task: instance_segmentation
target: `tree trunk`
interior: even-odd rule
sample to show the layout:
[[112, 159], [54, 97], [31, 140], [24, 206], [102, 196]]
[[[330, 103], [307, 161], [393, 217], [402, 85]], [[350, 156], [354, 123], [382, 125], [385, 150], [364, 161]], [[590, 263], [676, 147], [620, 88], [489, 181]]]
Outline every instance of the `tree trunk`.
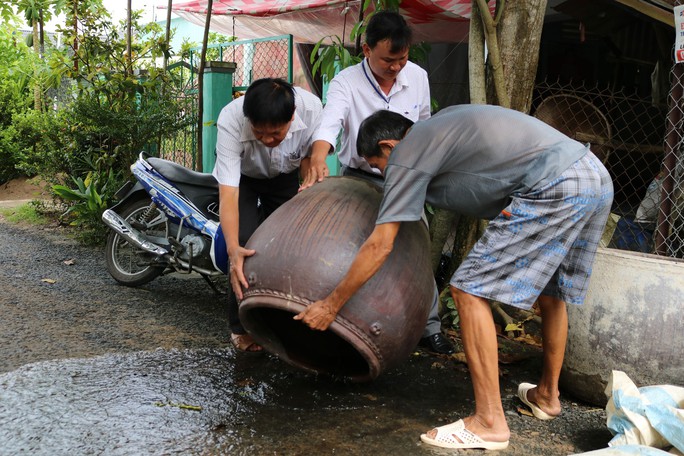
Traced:
[[435, 208], [435, 212], [430, 223], [429, 227], [431, 243], [431, 249], [430, 256], [432, 264], [433, 272], [436, 273], [440, 263], [443, 247], [451, 231], [456, 215], [454, 212], [443, 209]]
[[132, 0], [127, 0], [127, 10], [126, 43], [126, 71], [127, 75], [132, 75], [132, 43], [131, 45], [132, 37], [132, 9]]
[[469, 33], [469, 40], [468, 59], [470, 104], [486, 104], [486, 100], [485, 55], [484, 56], [485, 49], [484, 44], [485, 40], [482, 22], [479, 18], [480, 13], [479, 11], [478, 0], [472, 0], [472, 9]]
[[165, 51], [163, 63], [163, 69], [166, 71], [168, 65], [168, 61], [170, 53], [170, 41], [171, 17], [173, 0], [168, 0], [167, 7], [167, 12], [165, 28]]
[[[41, 111], [42, 100], [41, 88], [39, 78], [39, 70], [37, 64], [34, 70], [34, 109], [37, 111]], [[38, 22], [35, 18], [32, 22], [33, 30], [33, 46], [34, 50], [39, 62], [41, 55], [40, 50], [39, 39]]]
[[526, 113], [530, 110], [538, 63], [540, 42], [546, 8], [547, 0], [521, 0], [517, 1], [508, 1], [501, 17], [497, 32], [506, 89], [511, 108]]
[[78, 21], [79, 17], [78, 8], [78, 0], [73, 0], [73, 8], [72, 15], [74, 39], [73, 38], [74, 61], [74, 72], [78, 73], [79, 68], [78, 55], [79, 42], [78, 29]]
[[39, 33], [40, 51], [42, 55], [44, 52], [44, 16], [43, 10], [42, 7], [39, 11]]
[[[472, 0], [472, 11], [469, 41], [469, 76], [471, 103], [486, 103], [486, 93], [495, 93], [500, 105], [513, 108], [524, 112], [529, 112], [539, 54], [539, 46], [547, 0], [523, 0], [506, 2], [499, 0], [496, 19], [492, 17], [485, 0]], [[486, 228], [487, 221], [460, 216], [456, 229], [455, 241], [452, 257], [452, 272], [456, 269]], [[485, 35], [488, 49], [489, 72], [485, 76], [484, 53], [483, 44]]]
[[[504, 107], [510, 107], [510, 102], [506, 89], [505, 78], [501, 58], [497, 34], [497, 21], [492, 17], [486, 0], [477, 0], [479, 9], [479, 16], [484, 27], [484, 33], [488, 50], [488, 60], [491, 70], [490, 75], [496, 97], [497, 104]], [[498, 8], [504, 8], [502, 0]]]

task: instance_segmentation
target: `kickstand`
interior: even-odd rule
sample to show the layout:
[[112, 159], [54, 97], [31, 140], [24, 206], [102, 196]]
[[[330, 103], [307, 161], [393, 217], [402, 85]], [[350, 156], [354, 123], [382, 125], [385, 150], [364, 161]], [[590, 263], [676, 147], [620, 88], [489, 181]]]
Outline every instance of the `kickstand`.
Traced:
[[228, 294], [228, 291], [219, 289], [211, 278], [205, 274], [201, 274], [201, 275], [215, 293], [217, 295], [224, 295]]

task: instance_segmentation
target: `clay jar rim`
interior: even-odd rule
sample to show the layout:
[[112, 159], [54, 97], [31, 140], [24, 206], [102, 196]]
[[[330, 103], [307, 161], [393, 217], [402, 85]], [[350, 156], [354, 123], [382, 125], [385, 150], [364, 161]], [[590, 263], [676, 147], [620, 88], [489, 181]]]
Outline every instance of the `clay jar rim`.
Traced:
[[[279, 349], [280, 345], [271, 343], [268, 339], [261, 337], [258, 332], [250, 330], [251, 322], [249, 318], [244, 318], [251, 310], [269, 308], [289, 312], [294, 316], [304, 310], [312, 301], [293, 296], [275, 296], [273, 291], [251, 289], [245, 293], [244, 299], [239, 304], [241, 320], [243, 325], [257, 343], [287, 362], [310, 372], [320, 374], [321, 372], [310, 367], [294, 363], [284, 351]], [[367, 363], [368, 369], [367, 375], [347, 376], [352, 382], [359, 382], [370, 381], [380, 376], [382, 359], [377, 347], [358, 327], [345, 318], [341, 311], [325, 332], [331, 332], [355, 349]], [[301, 321], [297, 323], [304, 325]]]

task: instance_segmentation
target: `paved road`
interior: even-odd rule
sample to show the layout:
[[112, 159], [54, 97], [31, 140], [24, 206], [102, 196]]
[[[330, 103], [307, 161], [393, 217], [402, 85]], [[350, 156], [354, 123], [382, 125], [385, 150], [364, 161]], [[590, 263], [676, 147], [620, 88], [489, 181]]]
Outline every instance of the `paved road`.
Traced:
[[[222, 301], [198, 278], [166, 276], [136, 290], [117, 285], [105, 270], [102, 249], [82, 247], [55, 229], [20, 228], [0, 221], [0, 426], [0, 454], [109, 454], [366, 455], [370, 454], [403, 456], [447, 454], [420, 444], [419, 435], [429, 427], [462, 417], [472, 409], [472, 395], [467, 368], [456, 360], [417, 352], [406, 363], [369, 384], [352, 385], [310, 375], [290, 367], [271, 356], [253, 357], [241, 356], [228, 347], [227, 325]], [[517, 383], [535, 378], [541, 364], [537, 355], [513, 364], [502, 365], [502, 389], [504, 404], [513, 434], [510, 447], [499, 455], [567, 455], [605, 447], [611, 436], [605, 426], [605, 412], [563, 396], [564, 414], [552, 422], [541, 422], [519, 414], [515, 391]], [[202, 410], [184, 409], [180, 405], [200, 406]], [[483, 454], [475, 450], [458, 454]]]

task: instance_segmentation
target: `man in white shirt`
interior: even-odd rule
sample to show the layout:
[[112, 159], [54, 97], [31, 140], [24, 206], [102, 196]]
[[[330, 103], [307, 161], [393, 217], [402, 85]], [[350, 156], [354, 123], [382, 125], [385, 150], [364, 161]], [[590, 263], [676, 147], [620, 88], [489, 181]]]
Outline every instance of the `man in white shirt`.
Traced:
[[234, 293], [229, 298], [228, 314], [231, 333], [231, 341], [238, 350], [257, 353], [263, 349], [253, 341], [240, 322], [237, 300], [242, 298], [242, 286], [248, 287], [243, 272], [244, 257], [253, 255], [254, 251], [242, 247], [263, 220], [284, 203], [297, 194], [299, 186], [299, 168], [305, 169], [308, 165], [313, 133], [319, 126], [322, 105], [318, 97], [302, 89], [293, 87], [282, 79], [264, 78], [251, 84], [244, 96], [231, 102], [221, 111], [217, 123], [218, 131], [216, 151], [217, 155], [213, 174], [219, 183], [220, 201], [220, 220], [227, 247], [230, 264], [230, 279]]
[[385, 109], [396, 112], [413, 121], [423, 120], [430, 117], [430, 93], [427, 73], [417, 65], [407, 60], [413, 32], [400, 14], [388, 11], [378, 11], [369, 21], [363, 46], [364, 60], [360, 63], [343, 70], [331, 80], [326, 96], [327, 100], [319, 129], [315, 132], [311, 160], [311, 167], [301, 187], [305, 189], [329, 174], [325, 159], [334, 149], [341, 129], [341, 146], [337, 153], [344, 175], [370, 177], [382, 186], [382, 175], [356, 153], [356, 136], [361, 122], [376, 111]]
[[[331, 81], [327, 93], [327, 100], [319, 127], [315, 134], [311, 157], [311, 165], [303, 180], [301, 190], [305, 189], [322, 180], [329, 172], [325, 159], [328, 154], [333, 152], [337, 137], [341, 129], [341, 146], [337, 152], [343, 175], [364, 178], [382, 187], [383, 179], [379, 170], [371, 168], [365, 160], [357, 155], [356, 138], [360, 124], [367, 117], [379, 110], [388, 110], [398, 113], [412, 121], [424, 120], [430, 117], [430, 93], [427, 73], [417, 65], [407, 60], [413, 32], [401, 15], [390, 11], [379, 11], [373, 15], [367, 26], [363, 50], [365, 58], [361, 63], [343, 70]], [[453, 353], [453, 346], [441, 332], [441, 324], [438, 312], [438, 293], [435, 285], [435, 295], [422, 342], [435, 352], [445, 354]]]

